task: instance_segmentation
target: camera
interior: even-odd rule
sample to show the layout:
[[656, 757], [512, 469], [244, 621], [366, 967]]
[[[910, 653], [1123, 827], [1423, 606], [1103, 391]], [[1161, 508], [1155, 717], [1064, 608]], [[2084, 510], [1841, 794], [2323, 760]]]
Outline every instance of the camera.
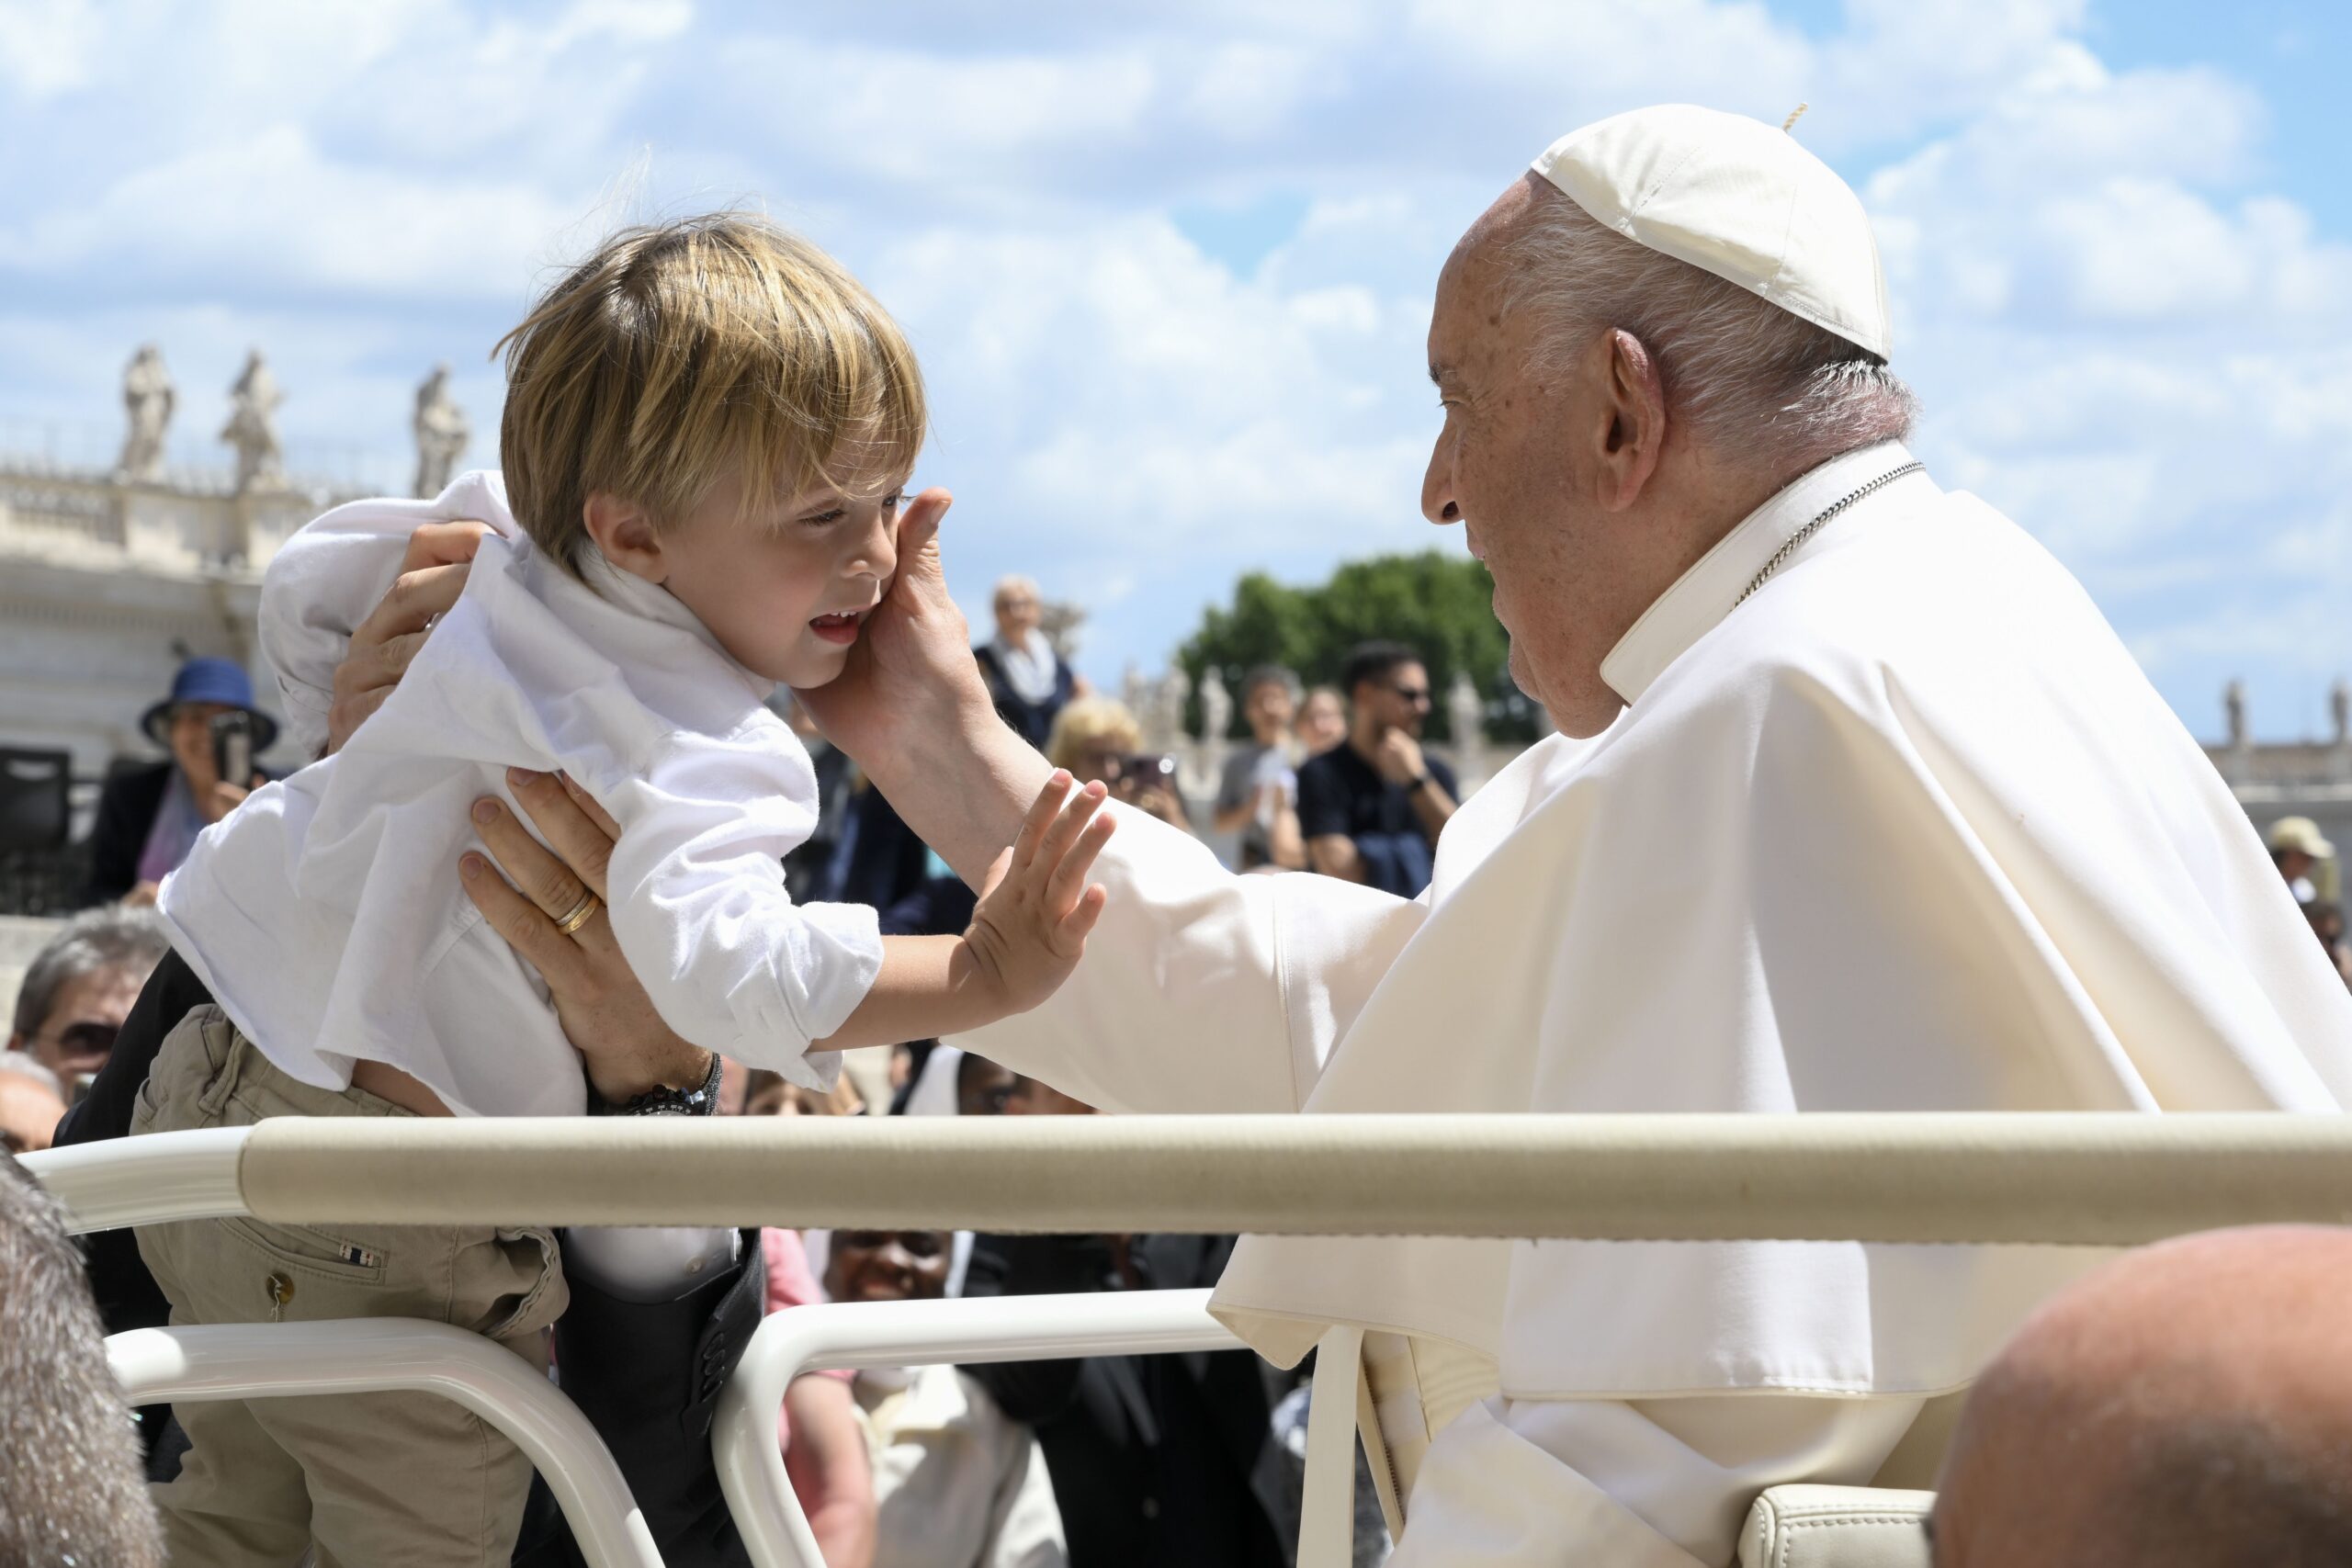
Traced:
[[254, 776], [254, 727], [251, 714], [234, 710], [212, 716], [209, 728], [218, 779], [242, 788], [249, 785]]

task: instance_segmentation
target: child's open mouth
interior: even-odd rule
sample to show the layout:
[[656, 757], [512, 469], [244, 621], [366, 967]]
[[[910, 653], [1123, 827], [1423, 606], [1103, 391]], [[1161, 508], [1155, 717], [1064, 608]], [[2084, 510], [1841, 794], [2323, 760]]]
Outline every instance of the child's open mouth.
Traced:
[[842, 613], [817, 616], [809, 622], [810, 630], [820, 639], [833, 644], [845, 646], [855, 642], [864, 616], [863, 613]]

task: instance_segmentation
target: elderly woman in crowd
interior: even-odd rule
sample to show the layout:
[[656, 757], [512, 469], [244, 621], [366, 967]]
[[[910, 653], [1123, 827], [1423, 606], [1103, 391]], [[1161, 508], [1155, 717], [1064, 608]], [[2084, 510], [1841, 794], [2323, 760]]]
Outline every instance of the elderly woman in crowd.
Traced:
[[220, 778], [210, 727], [215, 716], [242, 712], [251, 719], [254, 754], [266, 750], [278, 733], [276, 721], [254, 706], [251, 681], [243, 668], [226, 658], [189, 659], [177, 672], [169, 696], [149, 708], [140, 723], [143, 732], [169, 750], [170, 760], [121, 773], [108, 781], [101, 796], [91, 840], [92, 864], [80, 902], [94, 904], [121, 899], [152, 905], [164, 877], [180, 865], [202, 829], [225, 817], [262, 778], [258, 773], [234, 781]]
[[17, 992], [6, 1050], [28, 1057], [60, 1080], [68, 1090], [106, 1065], [117, 1035], [168, 943], [161, 920], [149, 911], [107, 908], [89, 911], [67, 923], [33, 958]]
[[1008, 576], [996, 584], [992, 606], [998, 632], [994, 638], [973, 650], [997, 709], [1010, 726], [1033, 746], [1044, 747], [1059, 713], [1080, 691], [1074, 672], [1061, 661], [1042, 628], [1043, 602], [1037, 583], [1026, 576]]
[[1190, 823], [1175, 785], [1172, 759], [1141, 754], [1141, 726], [1126, 705], [1108, 697], [1090, 696], [1077, 699], [1062, 709], [1043, 749], [1054, 766], [1068, 770], [1080, 783], [1101, 782], [1108, 785], [1114, 797], [1146, 811], [1174, 827], [1190, 831]]

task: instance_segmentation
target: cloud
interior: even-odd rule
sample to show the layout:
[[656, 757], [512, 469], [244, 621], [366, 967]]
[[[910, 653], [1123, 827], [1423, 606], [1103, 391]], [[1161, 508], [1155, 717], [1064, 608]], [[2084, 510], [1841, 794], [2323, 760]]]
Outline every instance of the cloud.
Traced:
[[486, 458], [500, 389], [482, 355], [550, 270], [618, 220], [753, 199], [835, 249], [909, 324], [933, 385], [938, 435], [924, 472], [959, 489], [950, 561], [967, 593], [1014, 567], [1097, 601], [1089, 662], [1154, 664], [1244, 569], [1317, 574], [1347, 555], [1432, 543], [1416, 496], [1435, 419], [1420, 373], [1431, 282], [1457, 235], [1535, 152], [1573, 125], [1650, 100], [1702, 101], [1773, 119], [1809, 101], [1797, 133], [1861, 189], [1878, 229], [1896, 308], [1897, 361], [1928, 404], [1918, 444], [1940, 475], [2007, 507], [2076, 569], [2185, 712], [2200, 716], [2236, 648], [2257, 679], [2352, 660], [2339, 615], [2352, 569], [2352, 251], [2262, 179], [2275, 111], [2255, 83], [2208, 67], [2117, 70], [2097, 51], [2086, 0], [1850, 0], [1827, 22], [1750, 0], [1323, 0], [1275, 8], [1223, 0], [1152, 15], [1063, 0], [986, 12], [940, 0], [783, 9], [555, 0], [519, 11], [474, 0], [83, 3], [1, 0], [0, 417], [66, 418], [110, 440], [120, 366], [138, 341], [159, 337], [184, 387], [183, 434], [202, 452], [243, 347], [263, 342], [288, 388], [288, 435], [379, 472], [405, 469], [410, 391], [434, 359], [453, 361]]

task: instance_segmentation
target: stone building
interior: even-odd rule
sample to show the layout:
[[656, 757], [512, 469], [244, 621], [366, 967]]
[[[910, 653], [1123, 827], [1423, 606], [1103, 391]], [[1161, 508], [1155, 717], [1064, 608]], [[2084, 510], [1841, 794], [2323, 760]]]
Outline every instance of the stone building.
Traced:
[[[2352, 853], [2352, 683], [2339, 678], [2330, 692], [2331, 737], [2322, 740], [2257, 742], [2252, 739], [2246, 720], [2246, 697], [2242, 684], [2233, 682], [2224, 693], [2224, 739], [2206, 746], [2206, 752], [2260, 831], [2284, 816], [2309, 817], [2342, 853]], [[2335, 900], [2342, 897], [2341, 861], [2323, 865], [2316, 878], [2322, 897]]]
[[77, 776], [97, 778], [117, 755], [154, 755], [155, 748], [137, 728], [141, 713], [167, 692], [179, 662], [192, 655], [229, 656], [249, 668], [265, 707], [273, 688], [253, 636], [261, 572], [286, 536], [344, 497], [325, 490], [271, 485], [237, 491], [225, 477], [175, 475], [140, 480], [107, 473], [56, 469], [0, 457], [0, 745], [68, 750]]

